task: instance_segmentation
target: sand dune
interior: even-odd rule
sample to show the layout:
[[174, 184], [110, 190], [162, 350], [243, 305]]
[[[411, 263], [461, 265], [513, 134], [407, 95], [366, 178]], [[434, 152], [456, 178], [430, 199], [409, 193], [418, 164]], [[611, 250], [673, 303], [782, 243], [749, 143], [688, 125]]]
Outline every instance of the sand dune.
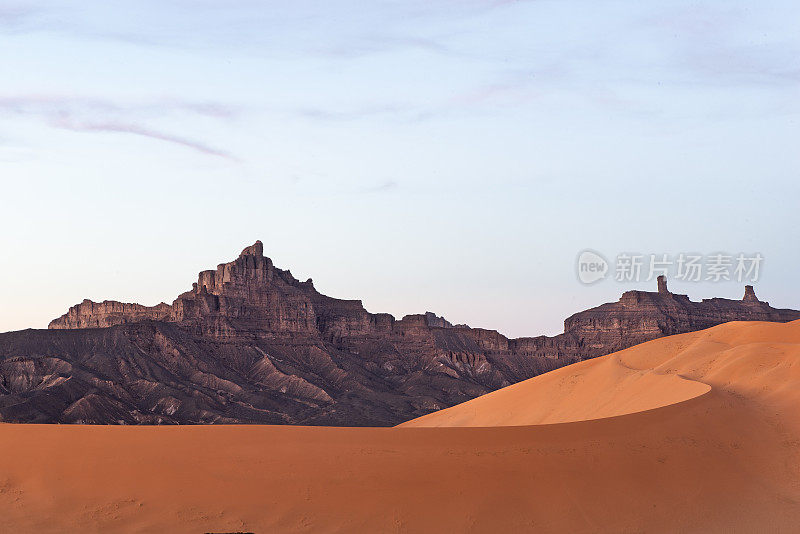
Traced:
[[800, 399], [800, 321], [787, 324], [733, 322], [703, 331], [679, 335], [640, 345], [603, 357], [571, 365], [400, 425], [406, 427], [449, 426], [507, 426], [561, 423], [618, 416], [675, 404], [706, 393], [715, 388], [729, 393], [746, 395], [761, 402], [773, 401], [787, 407]]
[[627, 366], [616, 355], [586, 361], [553, 371], [477, 398], [454, 407], [412, 420], [399, 426], [404, 427], [445, 426], [516, 426], [571, 422], [624, 415], [678, 403], [706, 393], [712, 389], [707, 384], [684, 379], [677, 374], [657, 372], [650, 368], [642, 369]]
[[661, 339], [591, 361], [567, 367], [394, 428], [325, 428], [258, 426], [183, 427], [132, 427], [0, 425], [0, 530], [19, 532], [442, 532], [733, 532], [795, 532], [800, 516], [800, 322], [786, 323], [729, 323], [708, 330]]

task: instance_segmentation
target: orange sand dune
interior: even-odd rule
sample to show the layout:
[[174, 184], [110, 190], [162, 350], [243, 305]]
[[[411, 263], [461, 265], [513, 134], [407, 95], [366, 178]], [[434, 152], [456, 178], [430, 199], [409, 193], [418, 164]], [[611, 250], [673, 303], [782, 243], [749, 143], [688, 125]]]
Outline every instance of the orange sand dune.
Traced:
[[571, 422], [624, 415], [678, 403], [706, 393], [711, 389], [707, 384], [684, 379], [679, 374], [658, 372], [649, 367], [644, 369], [629, 367], [615, 354], [571, 365], [477, 398], [454, 407], [430, 414], [405, 423], [400, 427], [461, 426], [516, 426]]
[[447, 409], [398, 425], [407, 427], [454, 426], [512, 426], [570, 422], [624, 415], [678, 403], [706, 393], [713, 389], [746, 396], [761, 403], [777, 403], [786, 408], [800, 401], [800, 320], [789, 324], [733, 322], [703, 331], [669, 337], [559, 369]]
[[251, 426], [187, 427], [127, 427], [0, 425], [0, 532], [521, 532], [796, 532], [800, 515], [800, 321], [788, 324], [730, 323], [704, 331], [656, 340], [609, 356], [565, 368], [395, 428], [330, 428]]

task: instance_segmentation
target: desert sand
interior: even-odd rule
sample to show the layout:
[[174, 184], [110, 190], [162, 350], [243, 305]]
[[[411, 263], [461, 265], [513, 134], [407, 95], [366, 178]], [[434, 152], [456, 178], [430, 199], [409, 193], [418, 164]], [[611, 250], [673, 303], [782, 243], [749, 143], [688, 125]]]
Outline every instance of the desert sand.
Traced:
[[0, 530], [11, 532], [516, 532], [794, 532], [800, 521], [800, 321], [785, 324], [731, 322], [707, 330], [659, 339], [604, 357], [569, 366], [394, 428], [346, 428], [255, 426], [120, 427], [114, 426], [0, 425]]

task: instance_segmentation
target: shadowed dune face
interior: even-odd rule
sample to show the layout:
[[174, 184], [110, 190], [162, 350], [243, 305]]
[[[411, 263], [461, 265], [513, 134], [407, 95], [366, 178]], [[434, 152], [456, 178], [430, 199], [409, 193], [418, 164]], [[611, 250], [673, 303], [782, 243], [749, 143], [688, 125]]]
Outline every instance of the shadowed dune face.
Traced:
[[[800, 322], [785, 324], [731, 323], [700, 332], [665, 338], [542, 376], [441, 413], [454, 426], [434, 428], [335, 428], [267, 426], [139, 427], [0, 425], [0, 505], [4, 528], [22, 532], [229, 532], [527, 532], [793, 532], [800, 521], [800, 329]], [[575, 422], [474, 428], [466, 425], [558, 421]], [[486, 399], [455, 416], [446, 413]], [[505, 405], [510, 405], [504, 416], [488, 413]]]

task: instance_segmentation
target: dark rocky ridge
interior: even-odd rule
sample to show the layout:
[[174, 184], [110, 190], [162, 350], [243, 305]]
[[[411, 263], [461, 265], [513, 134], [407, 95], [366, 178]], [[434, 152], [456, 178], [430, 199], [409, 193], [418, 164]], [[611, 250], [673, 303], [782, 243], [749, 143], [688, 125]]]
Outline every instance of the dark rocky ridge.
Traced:
[[391, 425], [458, 403], [567, 364], [608, 353], [661, 336], [697, 330], [732, 320], [787, 321], [800, 318], [799, 311], [775, 309], [757, 299], [749, 285], [742, 300], [710, 299], [697, 302], [669, 292], [662, 278], [658, 292], [628, 291], [617, 301], [572, 315], [565, 322], [565, 332], [557, 336], [509, 339], [493, 330], [455, 326], [432, 313], [407, 316], [397, 321], [392, 315], [367, 313], [360, 301], [335, 299], [316, 292], [311, 280], [302, 283], [264, 257], [262, 243], [256, 242], [233, 261], [200, 273], [197, 284], [173, 302], [152, 307], [108, 301], [97, 303], [86, 300], [50, 323], [50, 330], [30, 330], [0, 334], [0, 420], [18, 422], [133, 424], [255, 423], [329, 425]]

